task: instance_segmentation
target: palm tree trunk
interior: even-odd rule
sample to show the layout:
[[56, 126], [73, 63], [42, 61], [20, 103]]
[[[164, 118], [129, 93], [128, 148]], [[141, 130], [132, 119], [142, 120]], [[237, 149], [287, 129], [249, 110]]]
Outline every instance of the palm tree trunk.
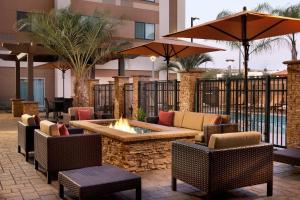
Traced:
[[74, 97], [75, 95], [74, 102], [75, 106], [84, 107], [84, 106], [88, 106], [88, 97], [86, 84], [87, 78], [85, 77], [77, 76], [75, 77], [74, 88]]
[[295, 34], [292, 34], [292, 39], [291, 43], [292, 47], [291, 54], [292, 52], [292, 60], [297, 60], [297, 54], [296, 43]]

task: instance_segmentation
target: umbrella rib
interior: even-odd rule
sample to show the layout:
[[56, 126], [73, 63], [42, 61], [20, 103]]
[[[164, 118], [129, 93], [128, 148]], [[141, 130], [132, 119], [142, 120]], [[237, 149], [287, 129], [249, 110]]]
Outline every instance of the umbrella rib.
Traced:
[[157, 51], [147, 46], [144, 46], [144, 47], [157, 54], [163, 57], [166, 57]]
[[219, 28], [212, 25], [207, 25], [210, 27], [228, 36], [233, 38], [234, 39], [235, 39], [239, 41], [241, 40], [241, 39], [223, 30]]
[[177, 52], [174, 51], [174, 55], [170, 56], [171, 57], [175, 56], [176, 54], [176, 56], [180, 53], [189, 48], [189, 46], [184, 47], [182, 50], [181, 50]]
[[283, 19], [278, 22], [269, 27], [257, 34], [251, 38], [249, 39], [251, 40], [255, 39], [255, 38], [264, 33], [268, 31], [278, 25], [284, 21], [286, 20], [284, 19]]

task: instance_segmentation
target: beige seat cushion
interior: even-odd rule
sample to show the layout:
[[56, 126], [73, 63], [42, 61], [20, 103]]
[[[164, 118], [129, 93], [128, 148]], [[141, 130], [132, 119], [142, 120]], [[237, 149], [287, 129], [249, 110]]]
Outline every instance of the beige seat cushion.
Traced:
[[176, 111], [174, 111], [175, 115], [174, 113], [174, 119], [173, 123], [175, 127], [182, 127], [182, 124], [184, 116], [184, 112]]
[[58, 125], [54, 123], [47, 120], [44, 120], [40, 122], [40, 128], [41, 132], [42, 132], [48, 135], [53, 136], [60, 136], [59, 131], [57, 126]]
[[257, 132], [236, 132], [236, 133], [216, 134], [211, 135], [209, 142], [208, 147], [212, 149], [223, 149], [236, 147], [240, 147], [254, 145], [259, 144], [261, 140], [261, 133]]
[[213, 125], [217, 123], [215, 122], [219, 122], [219, 125], [222, 121], [220, 120], [222, 120], [221, 116], [216, 114], [204, 114], [203, 125], [203, 127], [207, 125]]
[[203, 113], [189, 112], [184, 112], [184, 115], [182, 125], [183, 128], [191, 129], [196, 130], [203, 131], [203, 121], [204, 115]]
[[204, 142], [205, 140], [204, 136], [204, 132], [203, 131], [199, 131], [199, 133], [195, 136], [195, 140], [198, 142]]
[[94, 108], [92, 107], [71, 107], [68, 109], [68, 113], [72, 116], [74, 116], [77, 121], [78, 119], [78, 109], [87, 109], [91, 110], [91, 119], [93, 118], [94, 114]]
[[35, 122], [34, 117], [30, 115], [26, 114], [23, 114], [21, 117], [21, 121], [24, 125], [29, 126], [35, 126], [36, 125]]
[[221, 115], [222, 119], [222, 123], [225, 124], [229, 123], [231, 119], [230, 115]]

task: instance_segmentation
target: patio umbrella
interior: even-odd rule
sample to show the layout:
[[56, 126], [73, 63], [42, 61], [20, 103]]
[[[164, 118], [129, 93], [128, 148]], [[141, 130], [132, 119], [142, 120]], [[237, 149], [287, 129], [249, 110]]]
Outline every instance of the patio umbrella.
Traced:
[[246, 130], [248, 130], [248, 83], [248, 71], [249, 49], [249, 41], [293, 33], [300, 32], [300, 20], [298, 19], [278, 16], [250, 11], [247, 11], [246, 7], [244, 7], [243, 12], [241, 12], [199, 25], [188, 29], [167, 35], [166, 37], [176, 37], [189, 38], [208, 39], [228, 41], [234, 41], [241, 42], [243, 46], [244, 50], [244, 60], [245, 80], [244, 78], [245, 100], [246, 105], [245, 108], [246, 115], [245, 120]]
[[184, 57], [195, 54], [198, 54], [210, 52], [224, 50], [222, 49], [221, 49], [209, 46], [198, 44], [188, 42], [172, 38], [162, 38], [157, 40], [141, 45], [121, 51], [118, 53], [129, 55], [136, 55], [155, 56], [159, 56], [164, 57], [167, 63], [167, 88], [166, 86], [167, 93], [167, 101], [168, 99], [168, 82], [169, 78], [168, 71], [170, 59], [173, 57]]
[[65, 74], [67, 70], [71, 69], [70, 65], [69, 64], [69, 63], [62, 61], [55, 61], [57, 62], [48, 63], [41, 65], [40, 65], [34, 68], [45, 69], [57, 69], [61, 71], [62, 71], [63, 87], [63, 97], [64, 99], [65, 81]]

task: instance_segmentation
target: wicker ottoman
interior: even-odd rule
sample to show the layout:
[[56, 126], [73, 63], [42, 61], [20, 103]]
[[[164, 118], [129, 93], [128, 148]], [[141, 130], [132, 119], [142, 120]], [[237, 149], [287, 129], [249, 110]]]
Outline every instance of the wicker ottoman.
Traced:
[[64, 196], [64, 187], [68, 188], [69, 190], [81, 200], [84, 199], [88, 199], [102, 195], [131, 189], [136, 189], [136, 199], [141, 200], [141, 179], [139, 176], [116, 167], [109, 165], [105, 165], [101, 166], [90, 167], [84, 168], [59, 172], [58, 177], [59, 187], [59, 194], [62, 199]]

